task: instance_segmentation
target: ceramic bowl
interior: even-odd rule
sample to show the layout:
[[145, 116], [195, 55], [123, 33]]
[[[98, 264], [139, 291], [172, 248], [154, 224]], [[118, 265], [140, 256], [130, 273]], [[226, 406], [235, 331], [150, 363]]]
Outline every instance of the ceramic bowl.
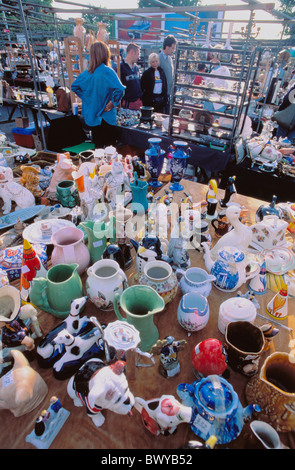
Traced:
[[225, 334], [226, 327], [228, 323], [235, 321], [245, 321], [254, 322], [257, 314], [256, 308], [252, 301], [248, 299], [240, 297], [234, 297], [228, 299], [221, 304], [219, 309], [218, 324], [219, 331], [223, 334]]

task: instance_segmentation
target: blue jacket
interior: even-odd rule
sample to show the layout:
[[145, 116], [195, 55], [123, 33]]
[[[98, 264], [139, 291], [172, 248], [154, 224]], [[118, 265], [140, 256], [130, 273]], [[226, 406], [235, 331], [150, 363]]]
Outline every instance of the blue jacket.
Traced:
[[116, 109], [114, 108], [110, 111], [104, 113], [104, 108], [111, 99], [115, 107], [118, 106], [124, 95], [125, 91], [125, 87], [121, 82], [116, 73], [111, 67], [101, 64], [92, 74], [87, 71], [83, 71], [71, 85], [71, 89], [82, 101], [82, 116], [84, 117], [86, 125], [93, 127], [100, 125], [103, 118], [109, 125], [116, 125]]

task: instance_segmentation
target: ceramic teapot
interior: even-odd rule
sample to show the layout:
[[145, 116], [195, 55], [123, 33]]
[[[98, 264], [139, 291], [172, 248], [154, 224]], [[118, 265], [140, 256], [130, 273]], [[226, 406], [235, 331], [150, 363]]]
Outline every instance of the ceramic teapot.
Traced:
[[[245, 253], [233, 246], [225, 246], [218, 251], [218, 256], [216, 261], [211, 260], [210, 250], [206, 248], [204, 257], [206, 269], [217, 279], [213, 283], [218, 289], [227, 292], [232, 292], [236, 290], [244, 283], [255, 276], [258, 272], [260, 268], [258, 263], [254, 262], [247, 262]], [[250, 267], [250, 271], [247, 275], [246, 270], [248, 264]]]
[[225, 444], [230, 442], [238, 437], [242, 430], [245, 422], [250, 420], [253, 412], [259, 412], [261, 408], [257, 405], [249, 405], [245, 408], [242, 407], [237, 394], [231, 385], [224, 379], [217, 375], [210, 375], [201, 380], [188, 384], [183, 383], [178, 386], [177, 393], [184, 405], [193, 407], [192, 418], [190, 424], [191, 428], [195, 434], [205, 440], [214, 435], [217, 439], [217, 444]]

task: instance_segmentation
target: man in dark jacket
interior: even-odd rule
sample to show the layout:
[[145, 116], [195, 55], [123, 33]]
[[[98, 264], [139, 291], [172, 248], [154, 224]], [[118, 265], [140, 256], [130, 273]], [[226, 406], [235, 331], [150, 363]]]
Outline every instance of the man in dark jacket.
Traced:
[[121, 61], [120, 68], [121, 82], [126, 86], [124, 99], [122, 101], [122, 107], [131, 109], [135, 110], [139, 110], [142, 105], [142, 93], [140, 81], [140, 73], [138, 65], [137, 67], [137, 62], [140, 56], [140, 48], [136, 43], [131, 43], [127, 46], [126, 53], [126, 58]]

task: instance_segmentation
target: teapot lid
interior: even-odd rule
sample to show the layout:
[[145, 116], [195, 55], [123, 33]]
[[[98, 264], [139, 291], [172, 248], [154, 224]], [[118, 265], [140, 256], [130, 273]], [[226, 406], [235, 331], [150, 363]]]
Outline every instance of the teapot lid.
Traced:
[[232, 407], [234, 400], [234, 392], [230, 384], [226, 380], [221, 377], [217, 375], [211, 375], [201, 380], [195, 392], [196, 397], [200, 403], [202, 405], [208, 410], [212, 412], [223, 413], [229, 411]]
[[220, 257], [224, 260], [228, 262], [239, 262], [245, 259], [245, 255], [244, 252], [233, 246], [225, 246], [220, 249], [218, 253]]

